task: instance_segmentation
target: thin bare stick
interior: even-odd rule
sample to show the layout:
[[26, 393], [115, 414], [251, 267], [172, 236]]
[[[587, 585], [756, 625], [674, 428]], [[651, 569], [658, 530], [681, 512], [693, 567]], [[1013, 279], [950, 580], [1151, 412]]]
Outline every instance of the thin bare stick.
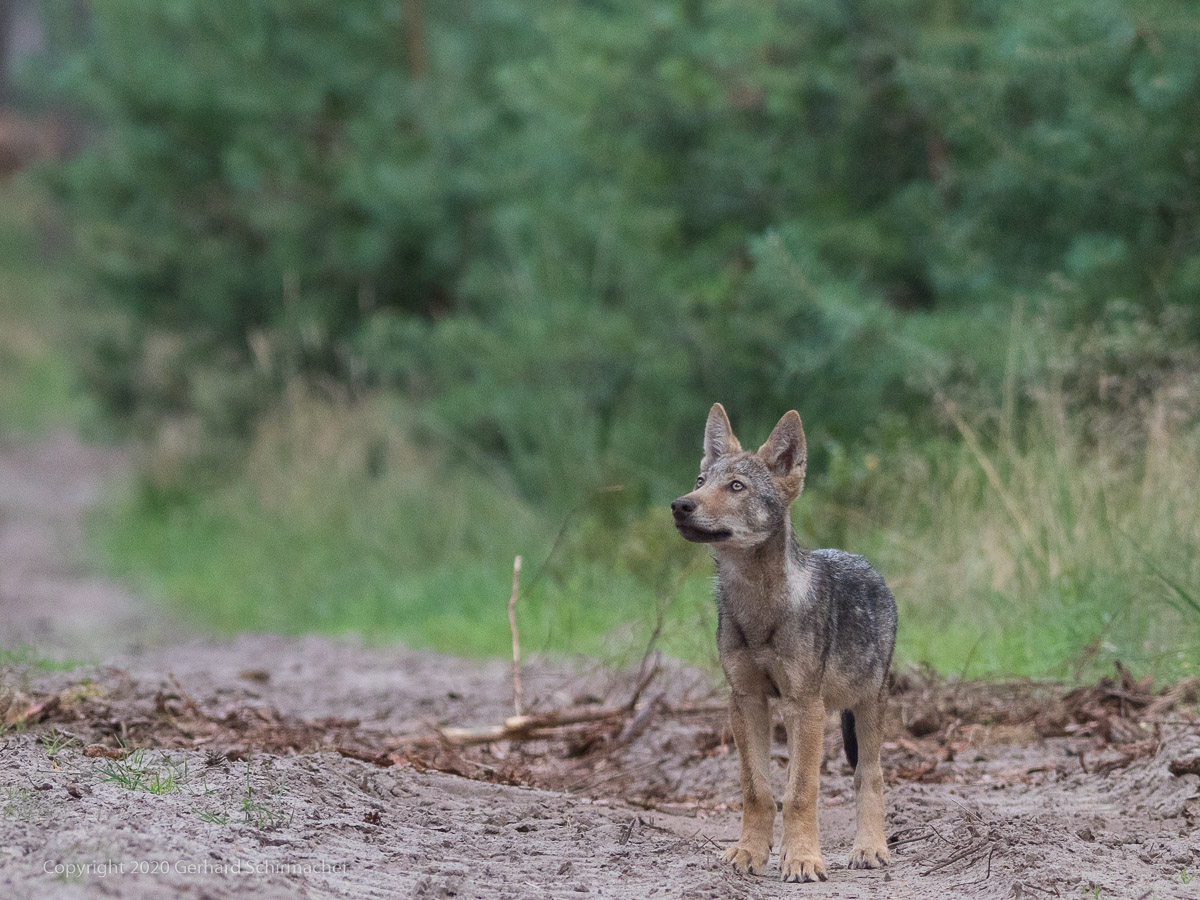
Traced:
[[191, 696], [182, 686], [172, 671], [168, 675], [169, 680], [179, 693], [181, 697], [191, 713], [198, 718], [205, 719], [210, 719], [211, 717], [205, 714]]
[[522, 557], [518, 555], [514, 557], [512, 590], [508, 605], [508, 614], [512, 638], [513, 656], [512, 678], [513, 682], [513, 704], [516, 717], [524, 714], [520, 676], [520, 654], [519, 637], [515, 614], [515, 607], [518, 599], [519, 579], [522, 563]]
[[621, 746], [630, 743], [638, 737], [645, 729], [653, 715], [660, 709], [665, 692], [646, 704], [634, 715], [627, 721], [617, 738], [616, 745]]
[[707, 554], [699, 555], [680, 573], [666, 598], [656, 598], [656, 623], [645, 648], [639, 672], [644, 671], [646, 661], [651, 655], [662, 633], [666, 623], [666, 616], [686, 581], [691, 577], [701, 564], [707, 564], [709, 559]]
[[[724, 848], [719, 845], [711, 836], [704, 832], [703, 836], [708, 842], [720, 852], [723, 852]], [[699, 828], [694, 836], [693, 834], [693, 841], [697, 835], [701, 834]]]
[[632, 695], [625, 705], [625, 709], [632, 711], [637, 705], [643, 692], [659, 673], [661, 666], [661, 652], [655, 652], [654, 661], [647, 672], [645, 668], [647, 659], [643, 658], [642, 667], [639, 671], [640, 679]]
[[952, 855], [919, 874], [925, 876], [965, 860], [969, 860], [964, 868], [969, 868], [981, 859], [989, 847], [981, 844], [972, 844]]
[[929, 833], [907, 838], [887, 842], [887, 847], [892, 848], [915, 842], [919, 842], [931, 839], [934, 836], [930, 833]]

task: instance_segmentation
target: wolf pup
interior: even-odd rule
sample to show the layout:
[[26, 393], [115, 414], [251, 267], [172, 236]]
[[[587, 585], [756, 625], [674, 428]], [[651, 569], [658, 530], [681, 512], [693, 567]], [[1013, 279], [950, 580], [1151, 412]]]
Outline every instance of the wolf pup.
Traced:
[[783, 881], [808, 882], [827, 878], [819, 844], [817, 802], [826, 710], [840, 710], [845, 752], [853, 768], [856, 797], [856, 837], [848, 859], [850, 868], [876, 868], [888, 864], [880, 751], [886, 696], [886, 678], [893, 652], [898, 617], [894, 599], [881, 576], [861, 557], [838, 550], [802, 550], [793, 536], [788, 507], [803, 490], [807, 448], [799, 414], [789, 410], [756, 453], [742, 450], [723, 407], [718, 403], [709, 411], [696, 489], [671, 503], [676, 529], [689, 541], [711, 544], [717, 570], [718, 654], [731, 689], [730, 724], [740, 758], [743, 811], [742, 837], [724, 856], [740, 874], [764, 872], [773, 843], [776, 807], [770, 783], [770, 698], [779, 699], [787, 733], [789, 765], [782, 805], [783, 831], [780, 860]]

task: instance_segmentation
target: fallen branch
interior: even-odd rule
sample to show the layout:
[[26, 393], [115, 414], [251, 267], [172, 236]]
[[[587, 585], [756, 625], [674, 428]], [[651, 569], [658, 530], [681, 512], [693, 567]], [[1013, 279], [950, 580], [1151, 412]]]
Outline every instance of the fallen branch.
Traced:
[[644, 659], [642, 670], [644, 673], [635, 689], [623, 708], [627, 711], [633, 711], [637, 705], [641, 695], [658, 674], [660, 670], [661, 657], [661, 653], [656, 653], [654, 664], [647, 670], [644, 669]]
[[626, 717], [645, 707], [639, 707], [639, 699], [659, 671], [659, 666], [655, 664], [636, 687], [628, 701], [620, 706], [613, 707], [569, 709], [509, 717], [502, 724], [470, 728], [462, 727], [446, 727], [438, 729], [435, 734], [416, 736], [403, 741], [393, 749], [444, 743], [462, 746], [503, 741], [525, 741], [543, 739], [566, 727]]
[[382, 767], [388, 767], [394, 764], [389, 752], [374, 752], [357, 748], [338, 746], [335, 751], [343, 757], [370, 763]]
[[983, 858], [983, 854], [989, 850], [989, 846], [982, 843], [970, 845], [920, 873], [922, 876], [926, 876], [964, 860], [968, 860], [967, 865], [963, 869], [969, 868]]
[[627, 716], [630, 711], [626, 706], [597, 709], [567, 710], [509, 717], [503, 724], [470, 728], [448, 727], [440, 729], [436, 735], [426, 735], [414, 739], [415, 743], [444, 742], [460, 745], [487, 743], [504, 740], [534, 740], [545, 736], [544, 732], [557, 730], [573, 725], [602, 721]]
[[672, 716], [705, 715], [727, 713], [730, 705], [728, 700], [699, 703], [668, 705], [667, 710]]
[[[919, 842], [931, 839], [935, 836], [935, 832], [931, 827], [921, 826], [906, 828], [896, 832], [887, 842], [888, 848], [904, 845], [910, 843]], [[917, 832], [910, 836], [909, 832]]]
[[992, 864], [992, 860], [996, 849], [994, 846], [988, 851], [987, 862], [987, 866], [985, 874], [980, 878], [973, 881], [960, 884], [954, 886], [957, 890], [969, 886], [979, 884], [990, 879]]

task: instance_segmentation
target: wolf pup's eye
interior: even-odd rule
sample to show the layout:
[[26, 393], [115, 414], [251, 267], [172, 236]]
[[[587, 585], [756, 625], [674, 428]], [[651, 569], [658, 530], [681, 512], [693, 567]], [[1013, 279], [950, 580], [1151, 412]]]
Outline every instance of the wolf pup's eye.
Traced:
[[698, 488], [703, 485], [705, 479], [703, 475], [697, 477], [695, 484], [695, 487]]
[[745, 489], [745, 485], [739, 480], [735, 480], [729, 483], [729, 488], [733, 491], [741, 491]]

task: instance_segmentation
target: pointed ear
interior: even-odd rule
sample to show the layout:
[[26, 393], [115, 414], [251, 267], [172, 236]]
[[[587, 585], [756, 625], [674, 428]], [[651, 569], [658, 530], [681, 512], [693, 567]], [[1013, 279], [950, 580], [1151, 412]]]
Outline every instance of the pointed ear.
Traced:
[[715, 403], [710, 410], [706, 425], [703, 446], [704, 455], [701, 464], [702, 469], [707, 468], [719, 457], [742, 451], [742, 447], [734, 434], [723, 406], [719, 403]]
[[794, 499], [802, 491], [806, 466], [806, 443], [801, 419], [798, 413], [793, 410], [786, 413], [777, 424], [768, 439], [757, 452], [758, 457], [764, 462], [775, 477], [786, 479], [784, 490]]

